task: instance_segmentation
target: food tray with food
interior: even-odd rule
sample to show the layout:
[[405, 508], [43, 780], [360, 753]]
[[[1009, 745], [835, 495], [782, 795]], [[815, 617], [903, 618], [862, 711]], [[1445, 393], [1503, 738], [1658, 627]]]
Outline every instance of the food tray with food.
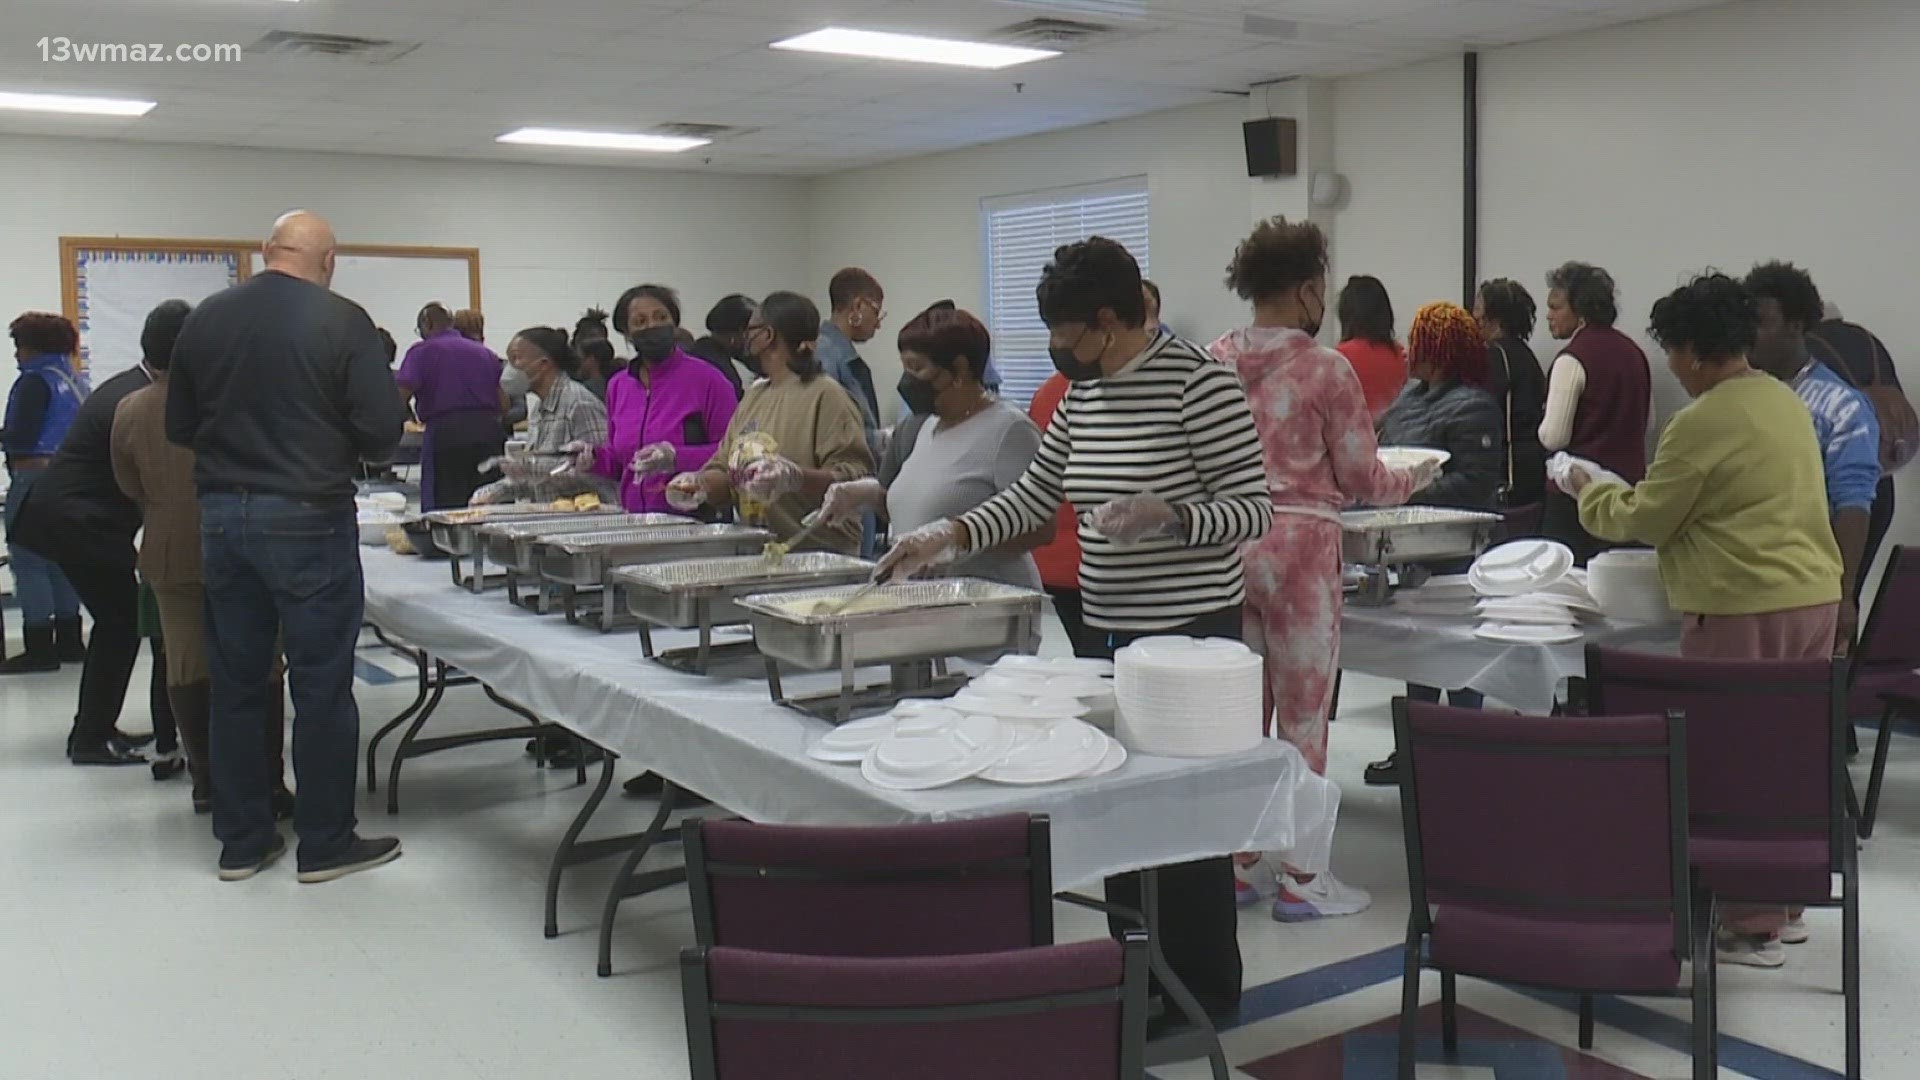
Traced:
[[1502, 519], [1496, 514], [1436, 507], [1403, 507], [1344, 512], [1342, 516], [1342, 558], [1345, 563], [1373, 566], [1474, 557], [1485, 551]]
[[567, 516], [589, 513], [617, 514], [618, 508], [604, 509], [592, 506], [585, 511], [578, 510], [570, 499], [563, 508], [556, 503], [516, 503], [427, 512], [425, 519], [431, 528], [435, 545], [445, 553], [458, 557], [473, 555], [477, 549], [477, 530], [480, 526], [498, 522]]
[[560, 535], [546, 543], [540, 559], [541, 576], [558, 584], [586, 587], [606, 584], [611, 570], [625, 565], [704, 557], [757, 554], [774, 538], [766, 530], [739, 525], [684, 523], [648, 526]]
[[762, 554], [623, 567], [614, 572], [613, 579], [624, 587], [632, 614], [655, 627], [688, 628], [749, 621], [747, 612], [733, 601], [744, 595], [765, 593], [772, 589], [818, 587], [860, 583], [872, 576], [872, 562], [831, 552], [791, 553], [775, 561]]
[[979, 653], [1029, 651], [1041, 617], [1043, 594], [984, 580], [958, 578], [883, 586], [842, 607], [861, 587], [848, 586], [746, 596], [738, 602], [749, 613], [762, 654], [810, 671]]
[[688, 524], [687, 518], [666, 514], [611, 514], [595, 512], [492, 523], [478, 527], [489, 561], [517, 574], [530, 575], [538, 572], [537, 556], [549, 538], [621, 528]]

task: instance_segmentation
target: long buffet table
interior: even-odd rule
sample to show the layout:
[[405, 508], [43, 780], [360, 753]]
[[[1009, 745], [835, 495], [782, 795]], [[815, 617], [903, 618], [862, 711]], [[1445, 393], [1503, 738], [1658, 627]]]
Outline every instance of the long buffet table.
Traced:
[[[620, 901], [684, 881], [684, 869], [637, 872], [645, 853], [673, 834], [667, 823], [678, 790], [694, 791], [747, 820], [784, 824], [887, 825], [1019, 813], [1049, 816], [1055, 888], [1084, 887], [1116, 874], [1144, 870], [1139, 918], [1157, 929], [1157, 868], [1244, 851], [1287, 851], [1289, 863], [1311, 871], [1327, 868], [1339, 794], [1336, 786], [1312, 773], [1292, 745], [1274, 740], [1230, 758], [1176, 759], [1134, 754], [1120, 770], [1103, 777], [1035, 787], [1008, 787], [975, 780], [923, 793], [874, 788], [855, 767], [817, 762], [804, 752], [829, 724], [773, 702], [765, 679], [690, 675], [642, 658], [640, 641], [626, 634], [603, 635], [509, 605], [501, 594], [473, 593], [450, 585], [444, 567], [371, 549], [364, 553], [367, 622], [420, 664], [420, 697], [385, 730], [412, 723], [395, 754], [394, 772], [448, 688], [477, 681], [497, 701], [535, 726], [429, 740], [439, 749], [531, 731], [564, 729], [667, 781], [655, 817], [644, 834], [583, 840], [583, 832], [612, 782], [614, 757], [602, 762], [600, 780], [558, 846], [547, 883], [546, 934], [555, 937], [560, 875], [570, 866], [624, 854], [600, 920], [600, 975], [611, 974], [611, 934]], [[1152, 966], [1190, 1026], [1149, 1048], [1149, 1064], [1206, 1056], [1218, 1080], [1227, 1077], [1226, 1059], [1211, 1025], [1166, 965], [1154, 941]], [[787, 677], [786, 693], [836, 690], [840, 676], [830, 673]], [[654, 631], [658, 648], [692, 645], [695, 633]]]
[[1442, 688], [1477, 690], [1496, 701], [1529, 714], [1545, 715], [1555, 706], [1556, 687], [1567, 678], [1584, 676], [1585, 648], [1591, 644], [1661, 653], [1677, 653], [1680, 633], [1678, 625], [1639, 625], [1598, 622], [1584, 627], [1580, 640], [1554, 645], [1497, 643], [1475, 637], [1475, 617], [1458, 613], [1455, 603], [1423, 601], [1418, 588], [1397, 593], [1389, 606], [1372, 607], [1349, 603], [1343, 609], [1339, 663], [1341, 669], [1393, 680]]

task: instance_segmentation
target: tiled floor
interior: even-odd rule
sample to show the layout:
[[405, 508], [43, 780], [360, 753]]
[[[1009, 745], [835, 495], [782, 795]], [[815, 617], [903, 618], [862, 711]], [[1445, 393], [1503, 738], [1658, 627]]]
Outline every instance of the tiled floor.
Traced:
[[[407, 855], [393, 866], [326, 886], [298, 886], [287, 863], [242, 885], [216, 882], [208, 819], [190, 814], [184, 781], [155, 785], [144, 769], [74, 769], [59, 759], [77, 679], [76, 673], [0, 681], [0, 1080], [151, 1078], [519, 1080], [536, 1072], [572, 1080], [674, 1078], [686, 1068], [674, 956], [692, 937], [682, 891], [631, 901], [622, 915], [613, 980], [595, 978], [593, 927], [609, 866], [574, 871], [563, 896], [561, 938], [540, 936], [541, 887], [552, 846], [585, 795], [568, 773], [538, 773], [515, 745], [496, 744], [411, 763], [400, 817], [363, 801], [363, 832], [401, 834]], [[1376, 890], [1376, 909], [1355, 919], [1282, 927], [1257, 909], [1244, 914], [1250, 1021], [1226, 1036], [1233, 1059], [1264, 1079], [1330, 1074], [1290, 1068], [1291, 1052], [1393, 1016], [1398, 1004], [1397, 957], [1406, 908], [1396, 797], [1356, 783], [1362, 764], [1387, 748], [1386, 683], [1351, 678], [1333, 737], [1333, 774], [1347, 787], [1335, 867], [1344, 878]], [[1920, 933], [1904, 916], [1920, 910], [1920, 740], [1899, 739], [1879, 836], [1863, 851], [1867, 1077], [1913, 1076], [1920, 1058], [1920, 1029], [1909, 1018]], [[1723, 972], [1727, 1074], [1776, 1080], [1831, 1076], [1841, 1061], [1837, 912], [1813, 912], [1814, 942], [1792, 950], [1785, 970]], [[1615, 1002], [1603, 1008], [1598, 1055], [1626, 1074], [1658, 1078], [1687, 1076], [1679, 1002]], [[1462, 980], [1463, 1004], [1496, 1024], [1571, 1046], [1575, 1022], [1566, 1005]], [[1549, 1070], [1526, 1063], [1563, 1060], [1547, 1047], [1485, 1062], [1422, 1066], [1422, 1078], [1620, 1076], [1612, 1068]], [[362, 680], [366, 731], [411, 699], [411, 683]], [[471, 689], [451, 695], [439, 727], [497, 722], [501, 715]], [[1343, 1046], [1349, 1076], [1382, 1076], [1362, 1034]], [[610, 799], [600, 827], [639, 826], [650, 806]], [[1097, 933], [1094, 921], [1062, 907], [1063, 938]], [[131, 701], [123, 725], [145, 729], [144, 702]], [[1205, 1075], [1185, 1065], [1158, 1073], [1167, 1080]]]

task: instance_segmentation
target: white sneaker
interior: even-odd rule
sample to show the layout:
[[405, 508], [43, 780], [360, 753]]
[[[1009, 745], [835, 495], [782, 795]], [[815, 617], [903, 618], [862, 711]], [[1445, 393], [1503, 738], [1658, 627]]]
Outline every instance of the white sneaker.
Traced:
[[1341, 882], [1330, 873], [1323, 872], [1307, 881], [1285, 875], [1280, 884], [1280, 891], [1273, 907], [1273, 918], [1281, 922], [1301, 922], [1324, 918], [1357, 915], [1369, 909], [1373, 900], [1367, 891]]
[[1721, 930], [1716, 937], [1716, 953], [1718, 963], [1771, 969], [1783, 967], [1785, 961], [1785, 951], [1779, 939], [1768, 939]]
[[1802, 917], [1796, 917], [1789, 920], [1783, 928], [1779, 936], [1780, 943], [1790, 945], [1805, 944], [1810, 938], [1810, 932]]

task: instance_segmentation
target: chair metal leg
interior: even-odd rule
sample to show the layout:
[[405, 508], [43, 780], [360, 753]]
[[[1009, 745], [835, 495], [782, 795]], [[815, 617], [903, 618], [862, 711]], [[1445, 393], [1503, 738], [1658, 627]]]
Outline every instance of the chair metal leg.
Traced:
[[1591, 994], [1580, 994], [1579, 999], [1579, 1022], [1578, 1045], [1581, 1050], [1592, 1050], [1594, 1043], [1594, 1002]]
[[1859, 819], [1859, 837], [1870, 838], [1875, 825], [1891, 743], [1892, 728], [1896, 710], [1890, 706], [1883, 712], [1876, 741], [1865, 804]]
[[1456, 983], [1456, 976], [1454, 972], [1442, 969], [1441, 975], [1442, 1009], [1442, 1046], [1449, 1054], [1458, 1050], [1458, 1039]]
[[1700, 890], [1694, 896], [1692, 936], [1692, 969], [1693, 991], [1692, 1034], [1693, 1080], [1718, 1080], [1719, 1073], [1717, 1055], [1718, 1013], [1717, 958], [1715, 938], [1717, 920], [1712, 896]]
[[1860, 961], [1859, 922], [1859, 894], [1857, 845], [1848, 836], [1843, 865], [1843, 988], [1845, 1015], [1846, 1073], [1848, 1080], [1860, 1080], [1862, 1073]]
[[1421, 965], [1420, 958], [1420, 935], [1411, 932], [1406, 947], [1399, 1035], [1397, 1070], [1398, 1080], [1415, 1080], [1418, 1051], [1418, 1025]]

